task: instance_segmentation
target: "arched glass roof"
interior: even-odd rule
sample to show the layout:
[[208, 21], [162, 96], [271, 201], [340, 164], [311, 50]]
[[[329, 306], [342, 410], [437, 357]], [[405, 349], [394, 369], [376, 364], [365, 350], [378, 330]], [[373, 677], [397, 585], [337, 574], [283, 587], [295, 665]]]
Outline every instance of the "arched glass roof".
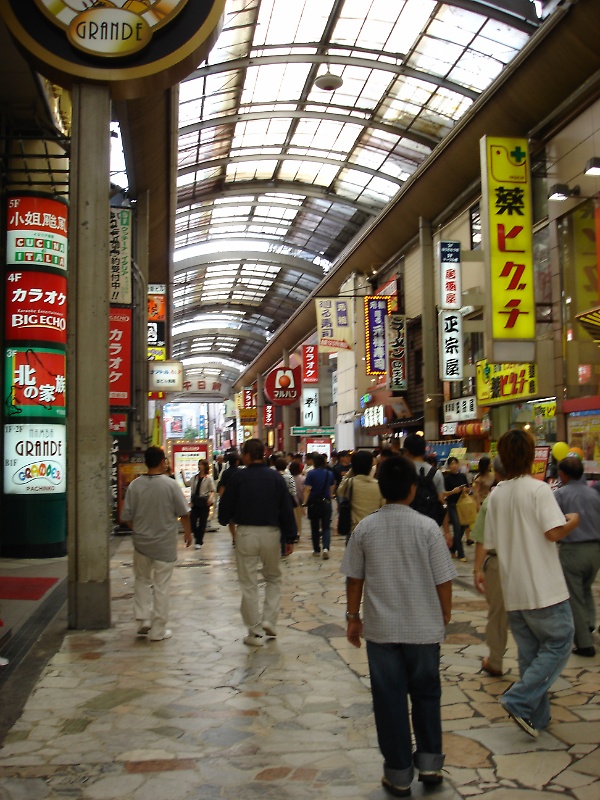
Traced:
[[[318, 284], [342, 250], [380, 212], [541, 24], [530, 0], [439, 2], [420, 0], [229, 0], [224, 28], [208, 60], [180, 85], [177, 202], [175, 229], [174, 322], [174, 357], [185, 362], [188, 373], [221, 367], [221, 379], [233, 382]], [[317, 80], [329, 73], [342, 80], [337, 89], [331, 79]]]

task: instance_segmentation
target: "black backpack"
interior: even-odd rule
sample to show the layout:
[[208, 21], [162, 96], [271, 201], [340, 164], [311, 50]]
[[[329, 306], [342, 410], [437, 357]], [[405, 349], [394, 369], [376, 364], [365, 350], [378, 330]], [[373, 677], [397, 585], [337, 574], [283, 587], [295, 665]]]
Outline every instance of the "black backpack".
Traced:
[[415, 497], [410, 505], [416, 511], [429, 517], [435, 521], [440, 527], [446, 514], [446, 509], [439, 499], [438, 493], [433, 480], [433, 476], [436, 472], [436, 468], [432, 466], [427, 474], [421, 474], [420, 467], [417, 467], [417, 488]]

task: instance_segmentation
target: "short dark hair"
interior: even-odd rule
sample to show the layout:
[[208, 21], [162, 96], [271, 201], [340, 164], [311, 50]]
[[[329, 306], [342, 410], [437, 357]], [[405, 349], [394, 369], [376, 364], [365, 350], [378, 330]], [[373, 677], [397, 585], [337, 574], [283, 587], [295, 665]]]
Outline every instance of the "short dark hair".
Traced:
[[404, 449], [408, 451], [408, 453], [414, 457], [423, 457], [426, 449], [426, 441], [424, 437], [414, 433], [407, 436], [404, 441]]
[[479, 459], [478, 466], [478, 474], [486, 474], [489, 468], [491, 463], [491, 459], [487, 456], [483, 456]]
[[562, 472], [571, 479], [578, 480], [582, 477], [584, 470], [583, 464], [578, 456], [567, 456], [558, 463], [558, 470]]
[[510, 479], [531, 473], [531, 469], [535, 456], [535, 441], [532, 435], [523, 429], [510, 429], [500, 436], [497, 445], [498, 452], [505, 470], [506, 478]]
[[448, 466], [453, 463], [458, 463], [458, 459], [456, 457], [452, 456], [449, 456], [446, 462], [446, 466]]
[[301, 463], [297, 460], [293, 460], [289, 466], [290, 475], [295, 476], [301, 474], [303, 468]]
[[354, 451], [351, 457], [351, 464], [352, 472], [356, 475], [369, 475], [373, 465], [373, 456], [372, 452], [364, 449]]
[[313, 453], [313, 463], [315, 468], [320, 468], [325, 466], [326, 462], [326, 458], [324, 454], [320, 453]]
[[378, 474], [378, 482], [381, 494], [387, 501], [397, 501], [406, 499], [410, 493], [411, 487], [417, 482], [416, 471], [413, 463], [407, 458], [400, 456], [395, 456], [387, 459], [380, 462]]
[[275, 469], [278, 471], [284, 471], [287, 467], [287, 460], [283, 457], [276, 457], [274, 463]]
[[161, 447], [155, 446], [149, 446], [145, 452], [145, 463], [148, 468], [151, 469], [158, 467], [162, 461], [166, 458], [164, 451]]
[[227, 460], [230, 467], [232, 467], [238, 465], [240, 461], [240, 457], [238, 453], [233, 453], [228, 455]]
[[249, 439], [244, 442], [242, 449], [243, 454], [248, 454], [252, 461], [261, 461], [264, 457], [264, 443], [259, 439]]

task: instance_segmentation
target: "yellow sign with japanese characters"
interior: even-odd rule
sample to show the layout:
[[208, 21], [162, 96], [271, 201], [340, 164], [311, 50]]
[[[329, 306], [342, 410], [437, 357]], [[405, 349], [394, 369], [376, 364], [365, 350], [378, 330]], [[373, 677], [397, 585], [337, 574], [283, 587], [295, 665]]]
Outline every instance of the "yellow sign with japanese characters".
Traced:
[[536, 364], [532, 363], [518, 364], [509, 364], [489, 363], [486, 359], [476, 363], [476, 392], [478, 405], [490, 406], [522, 400], [526, 401], [537, 394], [537, 373]]
[[535, 311], [530, 160], [527, 139], [488, 136], [481, 139], [482, 199], [482, 218], [485, 214], [487, 236], [486, 247], [489, 253], [492, 338], [500, 340], [526, 340], [535, 338]]

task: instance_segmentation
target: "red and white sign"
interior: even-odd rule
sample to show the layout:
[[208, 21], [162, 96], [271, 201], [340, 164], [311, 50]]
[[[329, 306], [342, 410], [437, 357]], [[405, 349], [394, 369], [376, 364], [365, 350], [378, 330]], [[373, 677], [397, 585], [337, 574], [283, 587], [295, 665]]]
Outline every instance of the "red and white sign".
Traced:
[[276, 405], [291, 405], [299, 400], [301, 393], [301, 368], [298, 366], [293, 368], [289, 367], [282, 367], [272, 370], [267, 376], [265, 380], [264, 391], [268, 399]]
[[275, 423], [274, 405], [265, 405], [263, 408], [263, 425], [266, 427], [273, 427]]
[[302, 380], [303, 384], [317, 384], [319, 380], [318, 349], [318, 345], [303, 345], [302, 352]]
[[123, 435], [127, 434], [128, 421], [127, 414], [115, 413], [109, 414], [109, 432], [113, 435]]
[[110, 308], [109, 315], [109, 398], [111, 406], [131, 406], [131, 371], [132, 349], [132, 310], [128, 308]]
[[461, 308], [462, 304], [461, 265], [461, 245], [459, 241], [441, 241], [439, 246], [440, 260], [440, 305], [441, 309], [457, 310]]
[[65, 276], [49, 272], [12, 271], [7, 273], [6, 282], [6, 303], [5, 336], [8, 341], [38, 341], [66, 345], [67, 291], [67, 280]]
[[8, 201], [7, 228], [7, 264], [20, 265], [26, 264], [67, 269], [68, 237], [68, 206], [63, 202], [46, 196], [9, 196]]

